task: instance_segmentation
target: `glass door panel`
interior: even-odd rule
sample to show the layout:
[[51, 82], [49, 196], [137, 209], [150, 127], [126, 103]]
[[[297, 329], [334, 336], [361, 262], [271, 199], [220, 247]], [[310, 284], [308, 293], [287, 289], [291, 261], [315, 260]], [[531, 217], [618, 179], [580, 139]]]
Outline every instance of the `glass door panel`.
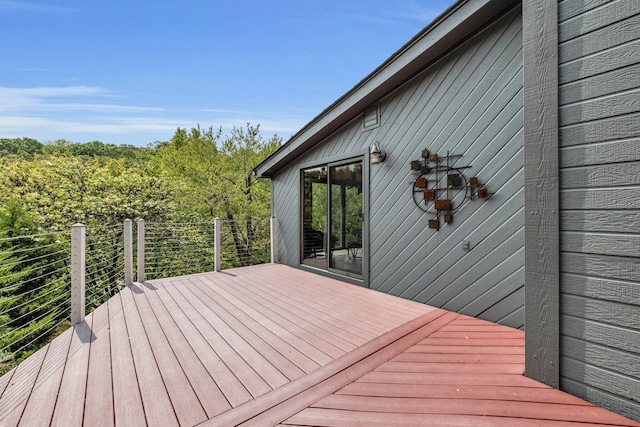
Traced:
[[302, 262], [306, 265], [327, 269], [327, 246], [326, 242], [328, 210], [327, 211], [328, 199], [327, 172], [326, 166], [303, 170], [303, 220], [302, 243], [303, 251]]
[[362, 171], [362, 161], [355, 163], [331, 166], [329, 170], [330, 206], [330, 215], [329, 222], [331, 233], [328, 237], [328, 244], [329, 268], [353, 275], [362, 276], [362, 240], [363, 218]]

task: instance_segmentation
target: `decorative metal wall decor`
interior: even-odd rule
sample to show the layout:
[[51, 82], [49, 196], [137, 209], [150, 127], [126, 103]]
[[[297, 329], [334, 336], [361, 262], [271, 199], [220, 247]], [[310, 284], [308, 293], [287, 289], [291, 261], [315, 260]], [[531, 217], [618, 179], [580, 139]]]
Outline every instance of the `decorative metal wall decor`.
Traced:
[[413, 200], [417, 207], [433, 216], [428, 222], [429, 228], [439, 230], [441, 222], [452, 224], [454, 214], [468, 201], [476, 198], [485, 199], [491, 196], [486, 187], [480, 183], [478, 177], [474, 176], [467, 179], [465, 172], [472, 166], [456, 166], [456, 161], [463, 155], [453, 155], [448, 152], [442, 157], [435, 153], [431, 154], [428, 149], [424, 149], [420, 158], [411, 162], [411, 170], [417, 175], [412, 184]]

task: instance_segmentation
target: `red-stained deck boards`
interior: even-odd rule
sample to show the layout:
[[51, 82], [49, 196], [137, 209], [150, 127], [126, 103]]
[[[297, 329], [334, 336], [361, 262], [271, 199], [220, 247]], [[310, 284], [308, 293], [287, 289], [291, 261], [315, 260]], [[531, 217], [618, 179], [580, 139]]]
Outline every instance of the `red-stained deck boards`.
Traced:
[[455, 426], [640, 426], [634, 422], [524, 377], [524, 332], [417, 303], [282, 265], [271, 264], [136, 283], [121, 291], [87, 317], [86, 322], [69, 329], [0, 379], [0, 425], [130, 426], [234, 426], [305, 425], [328, 426], [450, 425]]

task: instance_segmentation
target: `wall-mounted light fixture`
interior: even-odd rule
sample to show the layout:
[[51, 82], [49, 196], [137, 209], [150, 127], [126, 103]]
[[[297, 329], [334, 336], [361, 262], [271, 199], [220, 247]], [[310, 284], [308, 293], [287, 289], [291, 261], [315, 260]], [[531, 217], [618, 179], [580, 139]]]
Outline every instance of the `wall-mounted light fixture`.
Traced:
[[378, 142], [375, 142], [371, 145], [370, 150], [370, 164], [375, 165], [385, 161], [386, 159], [386, 153], [383, 149], [382, 151]]

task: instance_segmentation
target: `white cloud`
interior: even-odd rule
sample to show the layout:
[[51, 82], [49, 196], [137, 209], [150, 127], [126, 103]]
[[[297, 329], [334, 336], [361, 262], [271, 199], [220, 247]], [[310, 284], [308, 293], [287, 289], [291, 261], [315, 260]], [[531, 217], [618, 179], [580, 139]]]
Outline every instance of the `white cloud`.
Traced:
[[48, 13], [66, 13], [73, 12], [76, 10], [68, 7], [59, 6], [55, 6], [25, 2], [17, 1], [12, 1], [0, 0], [0, 13], [5, 12], [25, 12]]
[[[120, 105], [99, 103], [78, 103], [69, 101], [76, 98], [111, 97], [108, 91], [99, 87], [77, 86], [69, 86], [65, 87], [50, 87], [18, 88], [0, 87], [0, 111], [5, 112], [60, 112], [79, 111], [112, 113], [162, 111], [164, 108]], [[59, 100], [56, 102], [45, 102], [45, 100]]]
[[301, 117], [300, 110], [294, 113], [266, 111], [244, 111], [240, 109], [213, 109], [194, 111], [171, 111], [165, 108], [130, 105], [103, 102], [105, 98], [123, 100], [102, 87], [79, 86], [45, 87], [21, 88], [0, 87], [0, 138], [31, 137], [42, 142], [63, 139], [79, 142], [98, 140], [105, 142], [143, 145], [157, 140], [168, 141], [178, 127], [191, 129], [195, 125], [221, 127], [225, 133], [235, 127], [244, 127], [248, 123], [260, 126], [261, 134], [265, 139], [277, 134], [285, 139], [299, 130], [312, 117]]
[[57, 134], [63, 135], [72, 134], [116, 134], [158, 132], [173, 132], [181, 123], [159, 118], [140, 118], [136, 119], [124, 118], [111, 118], [106, 120], [98, 118], [91, 120], [69, 120], [27, 116], [0, 116], [0, 129], [9, 134], [1, 136], [6, 137], [29, 136], [33, 133], [40, 135], [46, 134], [50, 135]]
[[99, 87], [81, 86], [68, 86], [66, 87], [44, 87], [20, 88], [0, 87], [0, 96], [4, 97], [8, 97], [12, 96], [17, 97], [25, 96], [32, 97], [49, 97], [72, 96], [85, 96], [106, 95], [107, 91], [104, 89]]

